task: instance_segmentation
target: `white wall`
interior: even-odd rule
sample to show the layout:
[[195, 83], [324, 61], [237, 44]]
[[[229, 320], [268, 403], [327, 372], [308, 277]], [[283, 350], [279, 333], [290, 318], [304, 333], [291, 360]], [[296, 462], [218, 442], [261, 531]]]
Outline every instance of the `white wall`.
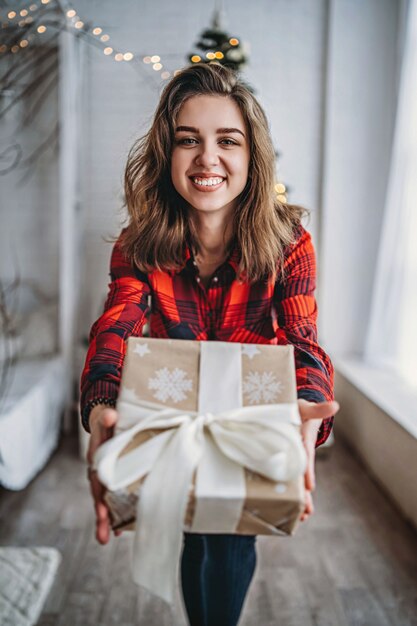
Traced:
[[370, 307], [379, 235], [382, 221], [395, 108], [398, 61], [398, 28], [401, 4], [392, 0], [368, 0], [364, 3], [350, 0], [331, 0], [327, 105], [327, 121], [324, 141], [325, 161], [323, 184], [323, 204], [320, 261], [320, 301], [322, 338], [333, 354], [362, 353]]

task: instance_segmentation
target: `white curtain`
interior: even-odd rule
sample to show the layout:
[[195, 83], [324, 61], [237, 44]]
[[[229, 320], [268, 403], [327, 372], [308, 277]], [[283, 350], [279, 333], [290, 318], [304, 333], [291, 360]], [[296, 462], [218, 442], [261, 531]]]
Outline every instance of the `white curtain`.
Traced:
[[364, 355], [366, 361], [371, 364], [392, 369], [413, 386], [417, 387], [417, 0], [410, 0], [406, 22], [398, 101], [386, 198], [369, 324]]

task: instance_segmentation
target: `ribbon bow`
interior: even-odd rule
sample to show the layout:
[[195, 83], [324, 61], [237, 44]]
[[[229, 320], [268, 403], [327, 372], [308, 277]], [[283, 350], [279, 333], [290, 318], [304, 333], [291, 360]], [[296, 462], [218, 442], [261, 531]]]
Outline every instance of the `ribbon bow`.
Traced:
[[[218, 413], [183, 412], [170, 408], [164, 408], [152, 413], [135, 425], [102, 444], [96, 451], [94, 462], [100, 481], [111, 490], [121, 489], [147, 475], [138, 500], [132, 567], [134, 582], [145, 587], [169, 603], [174, 601], [182, 544], [182, 533], [193, 476], [197, 469], [195, 490], [196, 508], [190, 532], [233, 533], [240, 519], [245, 498], [245, 467], [274, 481], [290, 481], [303, 474], [306, 466], [306, 455], [299, 432], [293, 426], [301, 424], [296, 402], [243, 407]], [[167, 429], [122, 456], [119, 455], [140, 431], [163, 428]], [[143, 403], [141, 407], [150, 407], [152, 403]]]

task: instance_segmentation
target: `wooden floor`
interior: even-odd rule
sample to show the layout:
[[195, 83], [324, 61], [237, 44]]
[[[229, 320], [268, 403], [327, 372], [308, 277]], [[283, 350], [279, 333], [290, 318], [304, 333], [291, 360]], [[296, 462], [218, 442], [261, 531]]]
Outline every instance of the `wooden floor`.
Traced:
[[[316, 512], [308, 521], [303, 523], [293, 538], [258, 538], [258, 563], [239, 626], [417, 626], [417, 536], [368, 476], [362, 466], [340, 442], [336, 442], [329, 454], [327, 448], [317, 460]], [[84, 463], [78, 458], [77, 439], [67, 435], [43, 472], [23, 492], [10, 492], [0, 488], [0, 544], [5, 545], [28, 546], [54, 546], [63, 554], [63, 561], [39, 622], [39, 626], [134, 626], [184, 626], [186, 622], [179, 598], [176, 610], [171, 614], [164, 605], [137, 588], [129, 579], [129, 563], [132, 535], [126, 533], [103, 547], [95, 542], [93, 511], [86, 480]]]

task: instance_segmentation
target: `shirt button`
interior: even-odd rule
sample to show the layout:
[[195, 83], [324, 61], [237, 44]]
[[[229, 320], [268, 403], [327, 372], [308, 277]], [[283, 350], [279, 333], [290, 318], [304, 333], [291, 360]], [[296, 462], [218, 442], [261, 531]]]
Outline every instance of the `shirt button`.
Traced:
[[213, 282], [218, 282], [218, 277], [216, 276], [213, 277]]

